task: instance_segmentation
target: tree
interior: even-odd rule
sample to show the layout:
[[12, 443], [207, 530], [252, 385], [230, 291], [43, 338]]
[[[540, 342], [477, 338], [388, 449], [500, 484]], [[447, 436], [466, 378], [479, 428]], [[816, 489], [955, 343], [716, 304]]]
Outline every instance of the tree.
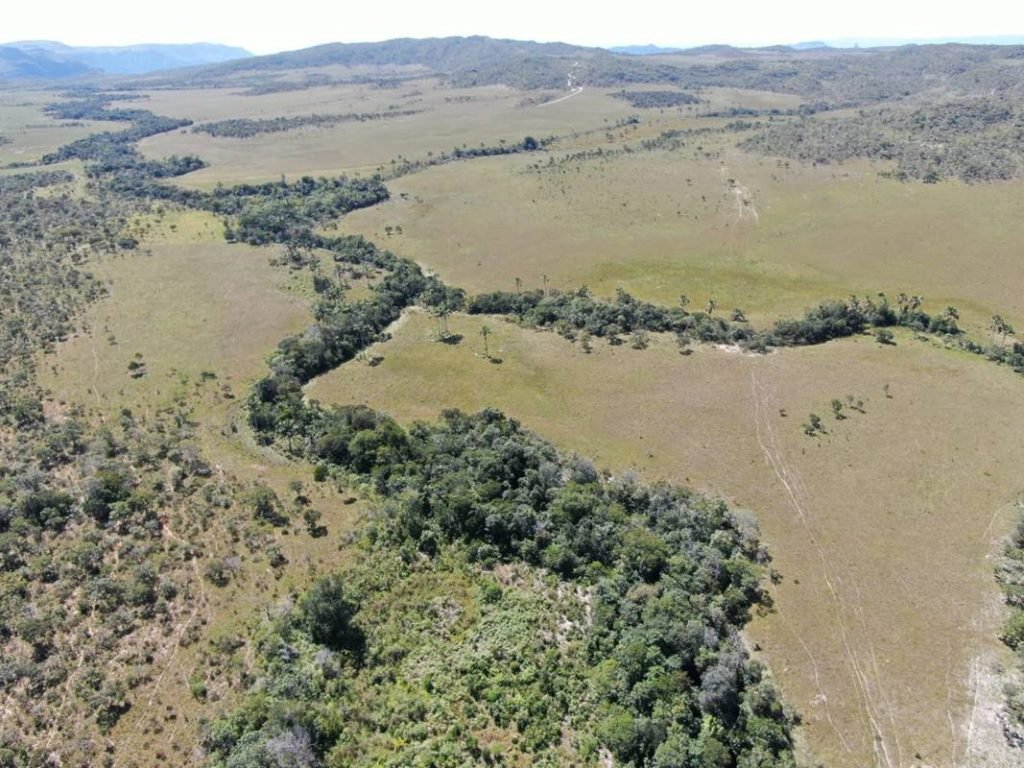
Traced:
[[492, 332], [488, 325], [482, 325], [479, 332], [483, 340], [485, 357], [490, 358], [489, 350], [488, 339]]
[[276, 526], [284, 525], [288, 520], [280, 511], [280, 501], [276, 493], [267, 485], [259, 483], [249, 492], [246, 501], [255, 519], [264, 521]]
[[709, 298], [706, 307], [706, 311], [708, 315], [713, 315], [713, 313], [717, 307], [717, 301], [713, 298]]
[[806, 435], [813, 436], [818, 433], [825, 433], [824, 426], [821, 417], [816, 414], [810, 413], [808, 422], [803, 425], [803, 429]]
[[128, 498], [131, 492], [130, 483], [118, 470], [105, 469], [97, 472], [90, 482], [83, 506], [85, 512], [101, 523], [106, 523], [110, 516], [111, 506]]
[[333, 574], [317, 582], [313, 586], [303, 597], [300, 604], [304, 625], [312, 640], [333, 650], [347, 650], [361, 655], [365, 641], [363, 633], [353, 622], [357, 608], [345, 598], [342, 577], [338, 574]]

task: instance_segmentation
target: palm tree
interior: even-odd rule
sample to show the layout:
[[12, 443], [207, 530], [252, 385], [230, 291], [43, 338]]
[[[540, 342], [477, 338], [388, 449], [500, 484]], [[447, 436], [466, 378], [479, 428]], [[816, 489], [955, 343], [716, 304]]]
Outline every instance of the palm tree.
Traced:
[[993, 315], [988, 329], [1000, 336], [1000, 345], [1004, 347], [1006, 337], [1015, 333], [1015, 329], [1003, 318], [999, 315]]
[[439, 305], [433, 309], [433, 313], [437, 320], [438, 324], [438, 337], [442, 340], [446, 340], [449, 336], [448, 318], [451, 313], [451, 309], [446, 302]]
[[488, 342], [488, 338], [492, 332], [488, 325], [482, 325], [479, 332], [483, 340], [485, 352], [485, 357], [490, 358]]

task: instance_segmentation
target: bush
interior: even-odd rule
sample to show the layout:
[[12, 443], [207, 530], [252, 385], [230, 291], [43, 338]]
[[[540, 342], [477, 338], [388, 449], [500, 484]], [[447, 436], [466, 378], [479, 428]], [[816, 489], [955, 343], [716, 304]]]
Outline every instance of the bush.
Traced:
[[1024, 649], [1024, 610], [1018, 609], [1013, 609], [1003, 628], [1001, 636], [1004, 642], [1012, 649], [1018, 651]]

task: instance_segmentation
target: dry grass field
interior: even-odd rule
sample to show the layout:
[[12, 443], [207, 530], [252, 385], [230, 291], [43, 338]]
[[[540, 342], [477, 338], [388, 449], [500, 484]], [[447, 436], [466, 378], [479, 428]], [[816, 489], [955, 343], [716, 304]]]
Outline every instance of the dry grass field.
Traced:
[[[996, 594], [988, 558], [1012, 518], [1011, 503], [1024, 488], [1021, 477], [1024, 382], [1010, 372], [903, 335], [895, 347], [881, 347], [868, 337], [759, 357], [706, 348], [682, 357], [667, 339], [642, 352], [600, 344], [590, 356], [556, 335], [526, 331], [496, 319], [457, 317], [450, 327], [464, 338], [457, 346], [432, 342], [433, 320], [416, 312], [373, 352], [385, 358], [376, 368], [353, 362], [309, 385], [308, 396], [326, 402], [361, 402], [408, 420], [434, 418], [442, 407], [501, 408], [562, 447], [591, 457], [614, 474], [631, 467], [645, 477], [677, 481], [718, 495], [757, 514], [782, 580], [772, 588], [775, 610], [755, 621], [749, 632], [805, 721], [805, 736], [816, 759], [829, 766], [901, 766], [1009, 765], [1000, 730], [992, 718], [1000, 692], [985, 682], [998, 651], [990, 606]], [[813, 411], [826, 418], [827, 436], [807, 438], [800, 426]], [[831, 417], [832, 398], [864, 399], [863, 414], [845, 407], [846, 419]], [[482, 356], [481, 320], [490, 324], [493, 365]]]

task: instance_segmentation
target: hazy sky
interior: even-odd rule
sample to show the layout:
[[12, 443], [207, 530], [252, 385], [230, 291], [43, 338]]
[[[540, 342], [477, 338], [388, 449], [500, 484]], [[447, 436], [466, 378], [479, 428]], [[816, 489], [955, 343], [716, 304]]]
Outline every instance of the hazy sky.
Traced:
[[504, 3], [481, 0], [295, 0], [266, 4], [253, 0], [177, 0], [161, 3], [144, 3], [137, 0], [9, 0], [0, 23], [1, 40], [52, 39], [76, 45], [116, 45], [137, 42], [218, 42], [245, 47], [259, 54], [328, 42], [372, 41], [390, 38], [480, 34], [518, 39], [555, 40], [584, 45], [653, 44], [685, 46], [720, 42], [747, 45], [862, 38], [910, 38], [917, 39], [1024, 34], [1024, 2], [1009, 0], [973, 0], [969, 3], [919, 0], [858, 0], [840, 3], [827, 0], [678, 0], [674, 1], [632, 0], [623, 3], [569, 2], [550, 0], [514, 0]]

